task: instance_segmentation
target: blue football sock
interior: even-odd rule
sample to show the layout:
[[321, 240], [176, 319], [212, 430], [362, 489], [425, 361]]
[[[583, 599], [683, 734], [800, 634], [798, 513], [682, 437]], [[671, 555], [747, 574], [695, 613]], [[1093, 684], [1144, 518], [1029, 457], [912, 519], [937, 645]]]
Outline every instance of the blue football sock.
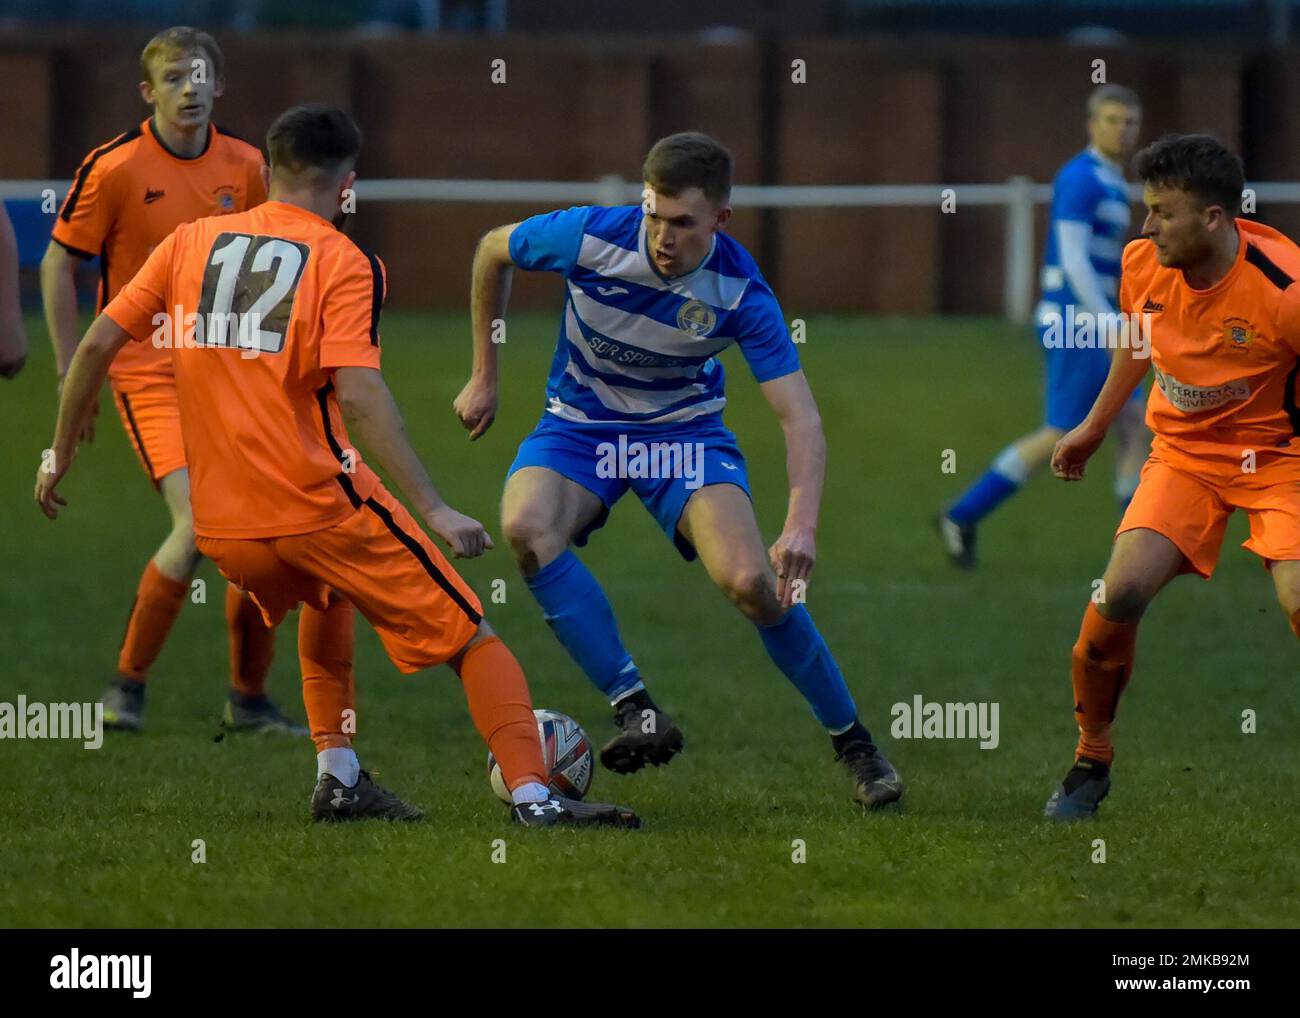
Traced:
[[566, 551], [531, 577], [525, 577], [525, 582], [543, 610], [544, 617], [559, 640], [592, 683], [612, 699], [642, 686], [640, 675], [631, 657], [622, 644], [612, 607], [596, 579], [571, 549]]
[[853, 725], [857, 715], [856, 707], [840, 670], [805, 606], [797, 603], [776, 625], [758, 628], [763, 643], [774, 663], [790, 680], [809, 703], [814, 714], [824, 727], [832, 731], [841, 731]]
[[998, 455], [990, 466], [959, 498], [946, 512], [948, 518], [961, 525], [973, 524], [978, 522], [1019, 489], [1026, 481], [1029, 471], [1013, 446], [1009, 446]]

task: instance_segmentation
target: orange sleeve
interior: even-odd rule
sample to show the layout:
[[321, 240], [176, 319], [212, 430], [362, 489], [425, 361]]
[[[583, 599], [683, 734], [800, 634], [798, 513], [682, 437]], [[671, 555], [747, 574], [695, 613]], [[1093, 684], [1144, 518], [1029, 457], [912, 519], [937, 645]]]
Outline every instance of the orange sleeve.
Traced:
[[102, 311], [137, 342], [153, 336], [162, 323], [157, 318], [169, 311], [168, 293], [174, 253], [178, 245], [178, 235], [187, 228], [183, 224], [158, 244], [138, 272]]
[[1277, 323], [1280, 339], [1300, 356], [1300, 282], [1290, 285], [1281, 295], [1277, 310]]
[[353, 247], [352, 256], [345, 259], [332, 280], [326, 282], [322, 318], [323, 324], [319, 354], [319, 365], [323, 371], [341, 367], [380, 367], [379, 324], [380, 314], [386, 291], [386, 273], [382, 262], [376, 255], [363, 255]]
[[1134, 240], [1125, 246], [1122, 257], [1118, 310], [1123, 313], [1134, 313], [1136, 293], [1133, 292], [1136, 282], [1135, 276], [1139, 259], [1138, 241]]
[[79, 168], [54, 225], [51, 238], [74, 254], [87, 258], [99, 255], [117, 217], [119, 188], [114, 185], [112, 174], [106, 170], [97, 150], [89, 154]]

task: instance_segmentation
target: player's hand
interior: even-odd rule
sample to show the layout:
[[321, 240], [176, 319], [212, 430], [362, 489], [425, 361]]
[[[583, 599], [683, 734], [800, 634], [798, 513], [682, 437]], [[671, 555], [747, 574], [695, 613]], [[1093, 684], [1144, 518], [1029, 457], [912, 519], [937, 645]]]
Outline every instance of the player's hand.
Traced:
[[495, 418], [498, 397], [496, 383], [490, 383], [471, 377], [454, 401], [453, 406], [458, 417], [464, 427], [471, 432], [470, 437], [471, 441], [476, 440], [489, 429]]
[[433, 532], [447, 544], [456, 558], [474, 558], [495, 546], [481, 523], [471, 517], [458, 512], [447, 505], [424, 516], [425, 521]]
[[792, 527], [788, 525], [769, 551], [770, 560], [777, 577], [777, 595], [783, 607], [790, 608], [795, 602], [796, 593], [803, 593], [816, 561], [815, 533], [811, 527]]
[[[91, 409], [78, 437], [78, 442], [94, 443], [96, 419], [99, 413], [99, 395], [97, 392], [91, 405]], [[57, 391], [59, 398], [61, 399], [64, 382], [64, 376], [60, 376], [58, 380]]]
[[42, 512], [51, 520], [56, 519], [61, 507], [66, 506], [67, 502], [55, 489], [70, 465], [67, 457], [62, 463], [53, 451], [48, 451], [38, 469], [34, 494], [35, 501]]
[[1100, 446], [1105, 436], [1105, 431], [1093, 428], [1085, 422], [1064, 435], [1055, 446], [1051, 461], [1051, 468], [1056, 477], [1069, 481], [1082, 479], [1087, 462]]

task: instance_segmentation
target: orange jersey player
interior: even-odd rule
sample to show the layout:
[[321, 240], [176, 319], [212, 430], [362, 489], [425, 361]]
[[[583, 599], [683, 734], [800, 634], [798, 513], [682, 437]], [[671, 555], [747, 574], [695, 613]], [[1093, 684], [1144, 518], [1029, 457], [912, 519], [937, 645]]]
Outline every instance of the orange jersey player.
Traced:
[[[78, 259], [99, 256], [101, 273], [96, 310], [102, 310], [176, 226], [202, 217], [240, 212], [265, 200], [260, 150], [210, 124], [213, 102], [224, 90], [222, 53], [210, 35], [183, 27], [164, 31], [149, 42], [141, 56], [141, 97], [154, 109], [151, 118], [91, 152], [80, 166], [56, 220], [41, 272], [45, 310], [61, 384], [78, 339], [74, 268]], [[103, 697], [107, 727], [137, 729], [141, 726], [146, 678], [181, 608], [197, 563], [189, 501], [189, 487], [172, 366], [167, 350], [147, 342], [124, 347], [109, 371], [114, 402], [143, 469], [161, 493], [171, 516], [172, 528], [141, 576], [118, 658], [117, 674]], [[227, 589], [225, 608], [230, 643], [231, 685], [222, 722], [232, 729], [297, 732], [264, 694], [275, 641], [252, 604], [233, 587]], [[82, 437], [93, 439], [93, 416]]]
[[480, 601], [408, 510], [387, 491], [353, 447], [343, 415], [428, 525], [459, 556], [477, 556], [492, 545], [481, 524], [444, 503], [406, 437], [400, 414], [380, 372], [379, 314], [386, 287], [383, 266], [331, 225], [354, 181], [361, 134], [346, 112], [328, 106], [302, 106], [281, 114], [268, 133], [270, 200], [246, 213], [202, 219], [175, 229], [92, 325], [71, 366], [61, 406], [51, 471], [38, 474], [37, 500], [51, 517], [63, 503], [54, 486], [67, 468], [92, 397], [110, 361], [128, 340], [141, 341], [160, 319], [175, 375], [198, 546], [234, 584], [249, 592], [271, 626], [301, 604], [299, 646], [309, 724], [318, 753], [312, 812], [316, 820], [419, 819], [421, 812], [370, 780], [352, 748], [354, 699], [352, 606], [370, 620], [395, 666], [405, 674], [448, 662], [462, 679], [472, 720], [502, 767], [517, 821], [534, 826], [568, 823], [638, 826], [630, 809], [552, 798], [526, 679], [516, 659], [483, 619]]
[[1135, 162], [1148, 212], [1140, 238], [1126, 247], [1122, 264], [1121, 310], [1128, 315], [1128, 349], [1117, 351], [1105, 386], [1084, 423], [1063, 437], [1053, 454], [1053, 472], [1068, 480], [1078, 479], [1125, 400], [1146, 373], [1148, 354], [1156, 377], [1146, 412], [1154, 443], [1135, 495], [1121, 523], [1105, 574], [1102, 600], [1088, 606], [1073, 654], [1072, 676], [1079, 737], [1074, 765], [1046, 805], [1049, 818], [1092, 816], [1109, 789], [1113, 750], [1110, 733], [1118, 700], [1131, 674], [1139, 620], [1150, 601], [1175, 576], [1188, 571], [1208, 579], [1215, 568], [1228, 517], [1238, 508], [1246, 512], [1251, 536], [1244, 544], [1269, 567], [1279, 601], [1300, 637], [1300, 414], [1295, 399], [1300, 346], [1300, 247], [1272, 228], [1236, 218], [1245, 181], [1240, 160], [1212, 137], [1169, 136], [1140, 152]]

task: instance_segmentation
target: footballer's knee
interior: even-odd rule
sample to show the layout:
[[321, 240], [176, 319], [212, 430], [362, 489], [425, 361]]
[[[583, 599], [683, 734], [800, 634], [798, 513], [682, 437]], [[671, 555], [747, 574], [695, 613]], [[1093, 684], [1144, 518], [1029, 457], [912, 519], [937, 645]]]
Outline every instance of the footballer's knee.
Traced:
[[525, 507], [517, 510], [508, 510], [503, 514], [502, 528], [518, 566], [525, 576], [533, 575], [564, 552], [568, 542], [553, 522], [537, 511]]
[[776, 595], [775, 581], [765, 565], [755, 563], [734, 566], [726, 571], [717, 583], [723, 592], [742, 614], [755, 623], [766, 625], [779, 621], [782, 616], [782, 610]]
[[478, 628], [471, 638], [447, 663], [456, 673], [460, 674], [466, 655], [472, 648], [488, 640], [496, 638], [496, 634], [485, 618], [479, 622]]
[[1154, 595], [1145, 584], [1135, 580], [1121, 578], [1106, 583], [1103, 599], [1097, 603], [1097, 610], [1107, 621], [1123, 623], [1132, 623], [1140, 620]]
[[1292, 632], [1300, 639], [1300, 575], [1295, 575], [1296, 564], [1289, 562], [1274, 562], [1270, 566], [1274, 581], [1279, 604], [1287, 615]]
[[174, 517], [172, 529], [155, 554], [154, 559], [156, 566], [166, 575], [177, 579], [188, 578], [194, 574], [203, 556], [197, 549], [192, 520], [189, 514], [185, 513]]

